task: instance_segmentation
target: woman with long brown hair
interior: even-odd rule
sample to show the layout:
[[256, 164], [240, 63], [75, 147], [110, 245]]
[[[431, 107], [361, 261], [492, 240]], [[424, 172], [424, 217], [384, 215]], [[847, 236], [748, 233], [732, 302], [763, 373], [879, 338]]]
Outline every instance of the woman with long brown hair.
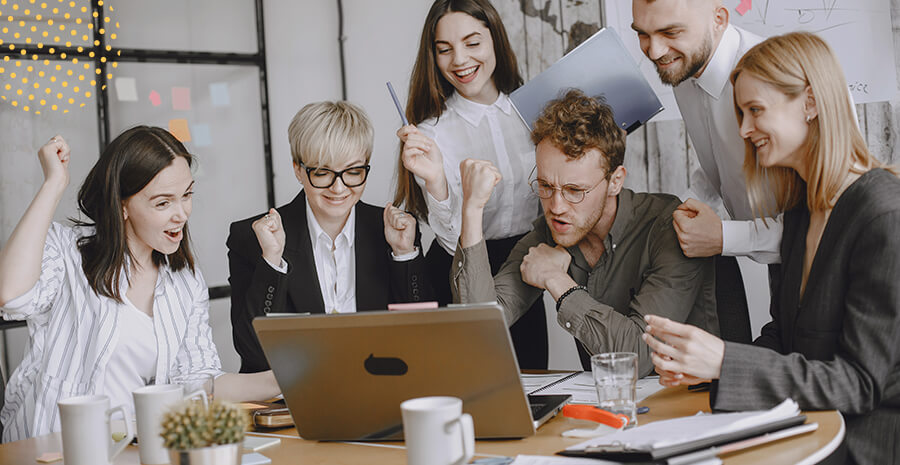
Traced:
[[215, 397], [228, 400], [259, 400], [277, 396], [279, 389], [271, 372], [248, 375], [223, 373], [208, 321], [208, 289], [191, 253], [187, 223], [192, 210], [193, 180], [190, 169], [192, 157], [178, 140], [161, 128], [141, 126], [126, 130], [106, 147], [78, 191], [78, 206], [84, 218], [73, 227], [53, 222], [54, 212], [69, 181], [70, 146], [58, 134], [37, 151], [45, 179], [41, 187], [0, 253], [0, 315], [6, 319], [26, 320], [30, 333], [25, 356], [10, 378], [0, 419], [3, 424], [3, 442], [43, 435], [60, 429], [57, 401], [90, 393], [110, 396], [111, 405], [133, 405], [132, 390], [148, 384], [185, 382], [189, 376], [201, 373], [215, 377]]
[[[718, 380], [710, 399], [713, 409], [750, 410], [770, 407], [790, 396], [805, 410], [838, 409], [846, 418], [849, 459], [858, 463], [890, 463], [900, 457], [900, 368], [900, 347], [895, 340], [900, 326], [900, 185], [895, 168], [883, 165], [870, 154], [855, 122], [843, 72], [832, 50], [822, 39], [810, 33], [793, 33], [768, 39], [748, 51], [733, 71], [735, 108], [746, 150], [744, 169], [752, 202], [763, 219], [773, 209], [785, 212], [781, 271], [776, 275], [771, 310], [772, 318], [753, 345], [726, 342], [698, 328], [650, 315], [645, 340], [654, 351], [653, 361], [664, 385], [691, 384], [703, 379]], [[769, 189], [775, 194], [775, 206], [759, 203]]]
[[[532, 222], [541, 213], [538, 198], [530, 190], [528, 179], [534, 163], [534, 148], [527, 129], [516, 114], [508, 95], [523, 83], [500, 16], [488, 0], [436, 0], [427, 14], [411, 79], [406, 114], [411, 124], [400, 129], [397, 134], [403, 145], [398, 167], [398, 187], [394, 202], [429, 224], [436, 236], [426, 257], [430, 273], [439, 301], [444, 304], [450, 301], [449, 276], [450, 264], [458, 242], [461, 222], [462, 192], [460, 186], [459, 163], [467, 158], [485, 159], [497, 166], [503, 177], [485, 208], [484, 230], [493, 273], [497, 271], [519, 238], [532, 229]], [[521, 367], [545, 369], [547, 362], [547, 333], [543, 305], [540, 300], [510, 329]]]

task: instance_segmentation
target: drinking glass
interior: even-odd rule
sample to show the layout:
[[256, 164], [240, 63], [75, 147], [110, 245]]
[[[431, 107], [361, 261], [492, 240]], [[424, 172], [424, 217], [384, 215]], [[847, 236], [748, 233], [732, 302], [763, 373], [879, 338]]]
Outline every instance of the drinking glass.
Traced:
[[626, 429], [637, 425], [635, 398], [637, 375], [637, 354], [629, 352], [598, 353], [591, 357], [592, 372], [598, 395], [599, 407], [613, 413], [625, 414], [629, 420]]

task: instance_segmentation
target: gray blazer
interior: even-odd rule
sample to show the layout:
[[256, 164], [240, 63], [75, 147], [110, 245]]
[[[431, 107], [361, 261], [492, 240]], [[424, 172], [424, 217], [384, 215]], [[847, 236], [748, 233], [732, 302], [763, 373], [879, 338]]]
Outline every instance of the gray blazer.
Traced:
[[900, 460], [900, 295], [900, 180], [886, 171], [876, 168], [862, 176], [847, 189], [837, 202], [826, 225], [812, 265], [803, 298], [799, 294], [809, 217], [804, 198], [799, 207], [785, 214], [781, 269], [777, 277], [771, 307], [772, 320], [752, 346], [726, 342], [721, 375], [711, 400], [712, 408], [724, 410], [741, 410], [771, 407], [789, 396], [797, 401], [803, 410], [837, 409], [844, 414], [847, 425], [846, 441], [850, 456], [856, 463], [895, 463]]

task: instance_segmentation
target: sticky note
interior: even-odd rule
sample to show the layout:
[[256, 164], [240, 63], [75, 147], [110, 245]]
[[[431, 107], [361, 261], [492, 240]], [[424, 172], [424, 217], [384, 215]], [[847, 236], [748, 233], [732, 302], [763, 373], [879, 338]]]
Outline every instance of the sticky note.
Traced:
[[134, 78], [126, 77], [117, 77], [115, 80], [115, 87], [118, 100], [130, 102], [138, 101], [138, 96], [136, 86], [136, 82]]
[[217, 83], [211, 83], [209, 86], [211, 101], [214, 106], [226, 106], [230, 105], [230, 96], [227, 83], [219, 82]]
[[152, 90], [149, 95], [149, 99], [152, 105], [155, 106], [159, 106], [161, 103], [161, 98], [160, 94], [156, 91]]
[[752, 7], [752, 0], [741, 0], [739, 5], [736, 7], [736, 11], [742, 16], [746, 14]]
[[35, 461], [42, 463], [50, 463], [62, 460], [63, 456], [60, 452], [47, 452], [37, 457]]
[[409, 310], [413, 310], [434, 309], [438, 308], [438, 302], [434, 301], [428, 301], [424, 302], [400, 303], [388, 304], [388, 311]]
[[193, 140], [194, 144], [198, 147], [202, 147], [209, 146], [212, 144], [210, 132], [210, 128], [208, 124], [196, 124], [191, 126], [191, 133]]
[[172, 87], [172, 94], [173, 110], [183, 110], [187, 111], [191, 110], [190, 88], [182, 87]]
[[247, 454], [243, 454], [241, 460], [241, 465], [264, 465], [272, 463], [271, 459], [263, 455], [256, 452]]
[[187, 120], [185, 119], [173, 119], [169, 121], [168, 128], [169, 132], [176, 137], [179, 141], [184, 142], [191, 142], [191, 136]]
[[249, 451], [256, 452], [267, 447], [278, 444], [282, 441], [278, 438], [249, 436], [245, 436], [243, 444], [243, 449]]

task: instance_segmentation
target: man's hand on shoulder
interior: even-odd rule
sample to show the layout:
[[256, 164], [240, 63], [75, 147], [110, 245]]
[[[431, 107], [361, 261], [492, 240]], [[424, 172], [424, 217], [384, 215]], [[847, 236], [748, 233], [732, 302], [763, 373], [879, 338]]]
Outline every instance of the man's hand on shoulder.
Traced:
[[686, 257], [707, 257], [721, 254], [723, 245], [722, 222], [715, 212], [707, 205], [695, 199], [688, 199], [673, 212], [673, 226], [677, 235], [682, 251]]

